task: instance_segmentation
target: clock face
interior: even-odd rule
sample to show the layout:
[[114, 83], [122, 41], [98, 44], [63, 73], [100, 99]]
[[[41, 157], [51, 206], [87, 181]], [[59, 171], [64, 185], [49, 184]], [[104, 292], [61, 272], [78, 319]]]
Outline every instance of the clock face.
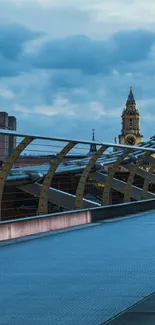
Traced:
[[132, 136], [128, 136], [125, 141], [126, 144], [131, 146], [135, 145], [135, 141], [136, 142], [134, 137], [131, 135]]

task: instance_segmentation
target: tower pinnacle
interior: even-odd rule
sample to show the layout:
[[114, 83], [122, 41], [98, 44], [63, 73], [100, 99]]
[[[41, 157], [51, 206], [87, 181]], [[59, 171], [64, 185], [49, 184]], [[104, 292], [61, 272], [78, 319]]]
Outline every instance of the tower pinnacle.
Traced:
[[130, 87], [130, 91], [126, 102], [126, 107], [123, 111], [123, 114], [121, 115], [139, 115], [139, 112], [136, 106], [136, 101], [135, 101], [132, 89], [132, 87]]
[[127, 104], [134, 103], [135, 103], [134, 95], [133, 94], [132, 87], [130, 87], [130, 90], [127, 101]]
[[[95, 154], [97, 150], [96, 145], [95, 143], [91, 143], [90, 145], [90, 149], [88, 155], [90, 156]], [[95, 130], [93, 127], [92, 132], [92, 141], [95, 141]]]
[[95, 130], [94, 127], [92, 131], [93, 131], [92, 137], [92, 141], [95, 141]]

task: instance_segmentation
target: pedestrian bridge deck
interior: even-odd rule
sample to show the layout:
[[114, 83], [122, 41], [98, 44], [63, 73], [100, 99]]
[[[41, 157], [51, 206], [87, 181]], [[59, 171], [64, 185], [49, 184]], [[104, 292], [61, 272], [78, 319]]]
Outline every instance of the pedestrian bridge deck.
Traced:
[[[3, 325], [43, 325], [100, 325], [138, 302], [155, 291], [155, 212], [153, 211], [139, 216], [91, 225], [75, 231], [67, 231], [40, 237], [34, 240], [30, 240], [18, 241], [10, 245], [6, 244], [0, 245], [0, 259], [1, 263], [0, 272], [0, 324]], [[126, 324], [120, 319], [119, 324]]]

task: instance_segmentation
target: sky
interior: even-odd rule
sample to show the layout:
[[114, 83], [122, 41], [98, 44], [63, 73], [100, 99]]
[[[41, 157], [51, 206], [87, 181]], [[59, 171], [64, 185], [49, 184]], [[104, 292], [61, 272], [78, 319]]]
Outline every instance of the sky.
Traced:
[[93, 127], [95, 131], [95, 136], [97, 141], [113, 142], [121, 130], [121, 113], [125, 105], [130, 86], [132, 86], [137, 105], [141, 115], [141, 132], [144, 136], [144, 140], [148, 140], [155, 132], [154, 128], [155, 120], [155, 26], [154, 14], [155, 10], [155, 0], [149, 0], [49, 0], [0, 0], [0, 110], [17, 117], [17, 131], [24, 133], [56, 137], [72, 138], [82, 140], [91, 140]]

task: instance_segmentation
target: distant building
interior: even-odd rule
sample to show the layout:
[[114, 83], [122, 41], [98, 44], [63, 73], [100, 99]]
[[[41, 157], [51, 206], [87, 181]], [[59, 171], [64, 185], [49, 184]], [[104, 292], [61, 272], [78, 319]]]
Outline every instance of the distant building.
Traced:
[[[16, 119], [14, 116], [9, 116], [8, 119], [8, 129], [14, 131], [16, 131], [17, 124]], [[9, 139], [9, 150], [8, 154], [10, 155], [16, 147], [16, 137], [14, 136], [10, 136]]]
[[[96, 145], [95, 143], [91, 143], [90, 145], [90, 149], [88, 155], [89, 156], [91, 156], [95, 154], [97, 150]], [[95, 141], [95, 131], [93, 128], [92, 132], [93, 131], [92, 137], [92, 141]]]
[[124, 109], [121, 118], [122, 116], [122, 128], [121, 133], [119, 136], [119, 142], [120, 144], [124, 144], [131, 145], [129, 146], [135, 145], [141, 142], [143, 142], [143, 137], [140, 132], [140, 114], [136, 106], [136, 104], [132, 90], [132, 87], [130, 87], [130, 90], [128, 98], [126, 103], [126, 107]]
[[[3, 161], [12, 153], [16, 146], [16, 137], [12, 136], [2, 135], [0, 135], [0, 161]], [[0, 129], [16, 131], [16, 118], [13, 116], [8, 116], [8, 113], [4, 112], [0, 112]]]

